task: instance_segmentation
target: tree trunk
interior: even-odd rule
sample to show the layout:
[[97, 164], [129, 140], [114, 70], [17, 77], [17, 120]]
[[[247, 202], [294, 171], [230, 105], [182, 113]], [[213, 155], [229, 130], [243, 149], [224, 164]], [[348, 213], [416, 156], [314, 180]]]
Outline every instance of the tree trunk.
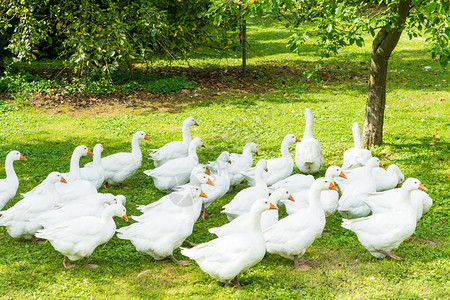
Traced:
[[382, 145], [384, 112], [386, 101], [386, 81], [388, 62], [390, 56], [399, 41], [404, 25], [410, 9], [411, 0], [402, 0], [398, 2], [397, 11], [398, 15], [397, 20], [397, 27], [392, 27], [388, 32], [384, 27], [380, 30], [374, 39], [372, 45], [372, 50], [369, 79], [368, 94], [366, 108], [365, 119], [363, 129], [363, 140], [367, 148], [377, 145]]

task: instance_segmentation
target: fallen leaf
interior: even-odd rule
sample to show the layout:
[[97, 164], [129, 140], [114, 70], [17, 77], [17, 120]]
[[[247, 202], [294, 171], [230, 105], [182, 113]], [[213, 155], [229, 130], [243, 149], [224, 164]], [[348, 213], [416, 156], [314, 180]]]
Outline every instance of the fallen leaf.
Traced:
[[434, 138], [439, 139], [440, 137], [436, 132], [433, 136]]

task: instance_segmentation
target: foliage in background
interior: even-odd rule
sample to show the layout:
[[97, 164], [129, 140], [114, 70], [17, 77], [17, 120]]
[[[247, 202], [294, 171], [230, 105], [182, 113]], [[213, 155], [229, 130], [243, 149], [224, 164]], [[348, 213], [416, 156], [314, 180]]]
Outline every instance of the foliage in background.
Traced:
[[30, 60], [51, 55], [63, 57], [68, 65], [73, 68], [81, 76], [99, 70], [106, 74], [117, 68], [120, 62], [149, 61], [163, 57], [174, 58], [183, 57], [187, 52], [200, 47], [212, 47], [223, 48], [227, 46], [230, 40], [225, 31], [232, 27], [233, 23], [224, 23], [220, 26], [211, 26], [213, 21], [206, 13], [209, 7], [209, 0], [155, 1], [135, 0], [131, 1], [89, 0], [75, 1], [27, 0], [21, 1], [1, 0], [0, 13], [0, 32], [8, 37], [9, 42], [7, 48], [12, 52], [14, 61]]

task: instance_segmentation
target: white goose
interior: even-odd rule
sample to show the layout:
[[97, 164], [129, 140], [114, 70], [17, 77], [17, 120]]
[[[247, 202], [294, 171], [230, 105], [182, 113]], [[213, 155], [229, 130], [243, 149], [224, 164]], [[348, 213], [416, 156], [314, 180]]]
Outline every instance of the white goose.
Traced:
[[373, 178], [373, 174], [372, 170], [381, 166], [379, 159], [375, 157], [369, 159], [364, 167], [364, 172], [359, 179], [354, 181], [350, 183], [344, 191], [339, 201], [338, 208], [339, 213], [345, 218], [351, 219], [363, 217], [369, 215], [370, 211], [369, 207], [363, 200], [364, 195], [368, 193], [372, 193], [376, 192], [376, 186], [375, 182]]
[[306, 250], [314, 241], [318, 237], [322, 234], [326, 221], [323, 209], [320, 203], [320, 192], [330, 189], [337, 190], [331, 180], [324, 178], [319, 178], [313, 184], [309, 192], [309, 204], [308, 208], [300, 210], [282, 219], [264, 231], [263, 232], [264, 238], [266, 243], [267, 251], [273, 254], [277, 254], [294, 261], [294, 268], [299, 268], [303, 267], [299, 263], [299, 258], [304, 254]]
[[279, 188], [284, 188], [288, 189], [291, 193], [295, 193], [300, 191], [302, 190], [309, 189], [312, 184], [315, 180], [313, 176], [311, 175], [298, 174], [294, 174], [286, 178], [275, 183], [269, 187], [268, 186], [269, 192], [272, 192]]
[[81, 179], [88, 180], [97, 190], [101, 187], [104, 181], [104, 177], [105, 175], [102, 161], [101, 154], [105, 150], [102, 144], [96, 144], [93, 149], [93, 167], [84, 167], [80, 169], [80, 175]]
[[187, 183], [189, 179], [192, 169], [199, 164], [198, 157], [196, 151], [197, 147], [205, 147], [201, 138], [197, 137], [191, 141], [189, 148], [189, 153], [187, 157], [183, 157], [171, 160], [159, 167], [152, 170], [147, 170], [143, 173], [153, 178], [154, 183], [157, 188], [162, 191], [168, 192], [174, 189], [178, 186]]
[[363, 167], [366, 163], [372, 156], [371, 152], [368, 150], [363, 148], [363, 145], [361, 140], [360, 131], [359, 127], [357, 122], [353, 122], [352, 129], [354, 141], [354, 147], [348, 149], [344, 152], [342, 169], [347, 170], [356, 168]]
[[[339, 196], [339, 192], [335, 190], [326, 190], [321, 192], [320, 197], [320, 202], [323, 209], [326, 217], [330, 216], [332, 214], [337, 210], [338, 206]], [[282, 201], [286, 208], [287, 214], [292, 214], [301, 209], [307, 208], [309, 204], [308, 200], [310, 187], [308, 188], [292, 194], [296, 202]], [[347, 177], [339, 166], [329, 166], [325, 174], [325, 178], [326, 178], [334, 183], [338, 177], [345, 178]]]
[[173, 250], [179, 247], [188, 236], [192, 234], [194, 224], [200, 214], [202, 203], [201, 197], [205, 197], [204, 193], [198, 188], [192, 188], [191, 197], [186, 197], [182, 203], [177, 203], [178, 207], [177, 210], [167, 211], [162, 210], [150, 211], [138, 218], [138, 222], [117, 230], [119, 239], [130, 240], [135, 247], [137, 251], [143, 252], [151, 256], [156, 260], [162, 260], [168, 257], [174, 262], [180, 264], [188, 263], [184, 261], [178, 261], [173, 255]]
[[211, 173], [210, 178], [215, 185], [202, 184], [202, 189], [209, 197], [203, 199], [203, 206], [201, 216], [202, 219], [205, 219], [206, 213], [207, 208], [215, 201], [219, 199], [229, 191], [230, 185], [230, 177], [229, 173], [230, 159], [230, 155], [226, 150], [219, 155], [218, 159], [212, 163], [217, 171], [217, 173]]
[[[60, 174], [69, 182], [67, 184], [57, 183], [55, 187], [57, 191], [61, 202], [65, 202], [74, 200], [80, 197], [88, 195], [97, 193], [96, 188], [89, 181], [81, 179], [81, 176], [79, 164], [80, 158], [83, 156], [90, 155], [94, 154], [85, 146], [81, 145], [74, 149], [70, 162], [70, 169], [69, 173], [64, 173]], [[41, 194], [45, 194], [47, 186], [44, 179], [44, 181], [30, 191], [22, 195], [23, 197], [27, 197], [31, 195]]]
[[[418, 221], [421, 217], [423, 213], [428, 211], [429, 207], [429, 201], [424, 201], [428, 204], [426, 204], [416, 196], [421, 195], [427, 195], [426, 200], [429, 196], [425, 192], [418, 190], [414, 188], [414, 183], [417, 179], [412, 178], [408, 178], [400, 188], [393, 189], [381, 192], [371, 193], [363, 195], [363, 200], [370, 208], [373, 214], [383, 213], [392, 210], [400, 209], [405, 201], [410, 201], [412, 206], [416, 212], [416, 220]], [[426, 190], [423, 186], [422, 190]]]
[[88, 195], [80, 198], [75, 201], [64, 203], [61, 207], [45, 212], [37, 218], [40, 224], [45, 228], [49, 228], [72, 219], [84, 216], [93, 216], [100, 217], [104, 209], [109, 205], [120, 203], [125, 206], [125, 197], [122, 195], [115, 196], [109, 193], [105, 194], [100, 193], [96, 194]]
[[[210, 185], [214, 185], [210, 178], [204, 173], [191, 174], [189, 185], [188, 184], [181, 186], [171, 193], [167, 195], [156, 201], [146, 205], [140, 205], [136, 207], [144, 214], [140, 216], [133, 216], [131, 217], [137, 221], [139, 221], [149, 215], [146, 213], [152, 213], [157, 211], [169, 213], [172, 209], [177, 211], [179, 206], [185, 206], [186, 202], [189, 206], [192, 201], [192, 199], [195, 195], [196, 188], [201, 189], [204, 184]], [[199, 196], [206, 198], [204, 192]]]
[[183, 141], [175, 141], [165, 144], [164, 146], [157, 149], [150, 149], [150, 157], [154, 162], [155, 167], [159, 167], [168, 161], [174, 159], [187, 156], [188, 152], [189, 145], [192, 139], [190, 131], [190, 127], [194, 125], [198, 126], [198, 124], [193, 117], [189, 117], [185, 119], [182, 125], [182, 131]]
[[[284, 138], [281, 144], [281, 152], [282, 156], [280, 157], [267, 160], [267, 167], [268, 171], [264, 174], [264, 178], [268, 186], [288, 177], [293, 171], [294, 161], [289, 151], [289, 145], [295, 142], [299, 142], [301, 141], [292, 134], [287, 134]], [[247, 170], [242, 172], [241, 173], [251, 186], [255, 186], [255, 168], [251, 168]]]
[[[209, 232], [218, 236], [219, 237], [226, 235], [245, 231], [251, 221], [251, 212], [243, 214], [232, 220], [232, 221], [221, 226], [208, 229]], [[278, 214], [278, 210], [270, 210], [262, 213], [261, 218], [261, 229], [264, 230], [271, 226], [277, 222], [279, 217]], [[273, 193], [270, 196], [267, 200], [275, 206], [276, 206], [280, 200], [287, 200], [294, 201], [294, 199], [291, 195], [288, 190], [283, 188], [279, 188]]]
[[5, 161], [6, 178], [0, 180], [0, 210], [14, 197], [17, 191], [19, 184], [19, 180], [14, 170], [13, 162], [17, 160], [27, 160], [20, 152], [16, 151], [12, 151], [7, 154]]
[[[107, 184], [111, 185], [115, 185], [120, 184], [122, 187], [122, 182], [130, 177], [141, 167], [142, 159], [142, 153], [139, 144], [139, 140], [149, 140], [148, 136], [142, 131], [137, 131], [133, 136], [131, 144], [131, 152], [122, 152], [113, 154], [102, 158], [102, 162], [104, 170], [104, 178]], [[84, 166], [92, 166], [92, 163], [90, 163]]]
[[105, 209], [100, 217], [86, 216], [73, 219], [59, 224], [51, 228], [40, 230], [36, 233], [36, 237], [49, 240], [55, 250], [64, 255], [63, 264], [64, 268], [71, 268], [75, 265], [68, 263], [68, 260], [75, 261], [84, 258], [84, 267], [93, 268], [99, 267], [96, 265], [87, 263], [88, 258], [98, 246], [109, 241], [115, 233], [116, 229], [116, 225], [113, 219], [114, 216], [123, 217], [127, 222], [126, 209], [122, 204], [112, 204]]
[[397, 248], [402, 242], [413, 234], [415, 230], [417, 222], [417, 213], [411, 204], [411, 191], [419, 189], [427, 190], [417, 179], [409, 178], [403, 185], [394, 201], [396, 208], [378, 212], [370, 216], [352, 220], [344, 219], [341, 226], [355, 232], [361, 244], [376, 258], [381, 258], [388, 256], [397, 260], [401, 260], [401, 258], [391, 253], [392, 250]]
[[241, 172], [251, 168], [253, 162], [253, 158], [252, 153], [258, 154], [257, 149], [257, 145], [254, 142], [248, 143], [244, 146], [242, 154], [235, 153], [231, 153], [230, 156], [231, 165], [229, 167], [228, 171], [230, 175], [230, 186], [234, 186], [242, 182], [244, 178]]
[[59, 203], [59, 198], [55, 186], [59, 182], [66, 182], [63, 176], [58, 172], [52, 172], [47, 177], [45, 181], [45, 193], [33, 195], [26, 197], [7, 210], [0, 212], [2, 216], [0, 218], [0, 226], [5, 226], [7, 231], [12, 238], [22, 238], [36, 241], [34, 235], [38, 229], [42, 227], [40, 222], [37, 219], [39, 216], [49, 210], [53, 209], [55, 205]]
[[264, 240], [261, 230], [261, 214], [268, 209], [275, 209], [277, 208], [266, 199], [258, 199], [252, 206], [250, 220], [245, 231], [227, 235], [220, 237], [206, 243], [200, 244], [190, 249], [181, 248], [181, 253], [186, 256], [196, 261], [200, 268], [215, 279], [225, 283], [225, 285], [229, 285], [230, 280], [235, 279], [235, 286], [239, 285], [237, 276], [262, 260], [266, 251]]
[[295, 162], [300, 171], [307, 174], [312, 174], [318, 172], [324, 160], [321, 148], [321, 145], [319, 141], [313, 137], [312, 129], [313, 121], [313, 116], [311, 111], [309, 108], [305, 108], [305, 116], [306, 124], [304, 134], [301, 141], [296, 146], [295, 158]]
[[250, 209], [254, 201], [258, 199], [267, 199], [269, 196], [267, 185], [263, 176], [263, 174], [267, 169], [267, 161], [261, 158], [256, 165], [255, 170], [255, 186], [243, 189], [238, 193], [235, 196], [229, 203], [223, 206], [223, 210], [221, 212], [226, 214], [229, 221], [231, 221], [240, 215], [247, 213]]
[[[380, 167], [372, 169], [372, 177], [374, 181], [376, 187], [376, 191], [380, 192], [381, 191], [392, 189], [399, 186], [404, 180], [404, 175], [396, 164], [391, 164], [386, 171], [380, 164]], [[363, 175], [365, 171], [364, 167], [360, 167], [352, 169], [344, 171], [348, 179], [338, 178], [337, 177], [336, 181], [339, 185], [340, 189], [344, 192], [348, 185], [354, 181], [360, 179]]]

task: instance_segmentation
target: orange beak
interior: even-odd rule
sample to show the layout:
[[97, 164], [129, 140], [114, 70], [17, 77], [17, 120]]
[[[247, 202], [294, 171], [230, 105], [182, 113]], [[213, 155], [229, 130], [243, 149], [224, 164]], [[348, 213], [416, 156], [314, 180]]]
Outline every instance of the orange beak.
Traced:
[[67, 182], [64, 177], [61, 176], [60, 182], [64, 183], [68, 183]]
[[270, 209], [278, 209], [276, 206], [271, 203], [270, 204]]
[[401, 187], [401, 183], [398, 183], [396, 187], [396, 188], [400, 188]]
[[290, 200], [294, 202], [295, 202], [295, 201], [291, 194], [290, 194], [288, 198]]
[[208, 198], [206, 194], [202, 191], [201, 190], [200, 197]]
[[257, 155], [259, 155], [257, 150], [255, 153]]
[[20, 160], [24, 160], [27, 161], [27, 160], [21, 153], [20, 155]]
[[106, 151], [106, 150], [103, 146], [103, 150], [101, 151]]
[[125, 214], [122, 218], [126, 221], [128, 221], [127, 215]]
[[380, 167], [384, 169], [384, 167], [382, 163], [380, 161], [379, 166]]
[[197, 126], [199, 126], [199, 124], [195, 121], [194, 125]]
[[338, 191], [338, 190], [335, 185], [331, 182], [330, 181], [329, 189], [332, 190]]
[[203, 143], [201, 146], [201, 147], [206, 148], [205, 144]]
[[207, 169], [206, 168], [205, 172], [208, 176], [209, 175], [211, 174], [209, 170]]
[[209, 177], [206, 183], [210, 185], [214, 186], [214, 184]]
[[344, 178], [347, 179], [348, 179], [344, 172], [342, 170], [339, 175], [339, 176]]
[[422, 183], [419, 185], [419, 189], [421, 190], [428, 191], [428, 190]]
[[296, 137], [295, 143], [296, 142], [301, 142], [301, 140], [300, 139]]
[[144, 140], [150, 140], [148, 136], [146, 134], [144, 137]]
[[93, 154], [88, 148], [87, 155], [93, 155]]

